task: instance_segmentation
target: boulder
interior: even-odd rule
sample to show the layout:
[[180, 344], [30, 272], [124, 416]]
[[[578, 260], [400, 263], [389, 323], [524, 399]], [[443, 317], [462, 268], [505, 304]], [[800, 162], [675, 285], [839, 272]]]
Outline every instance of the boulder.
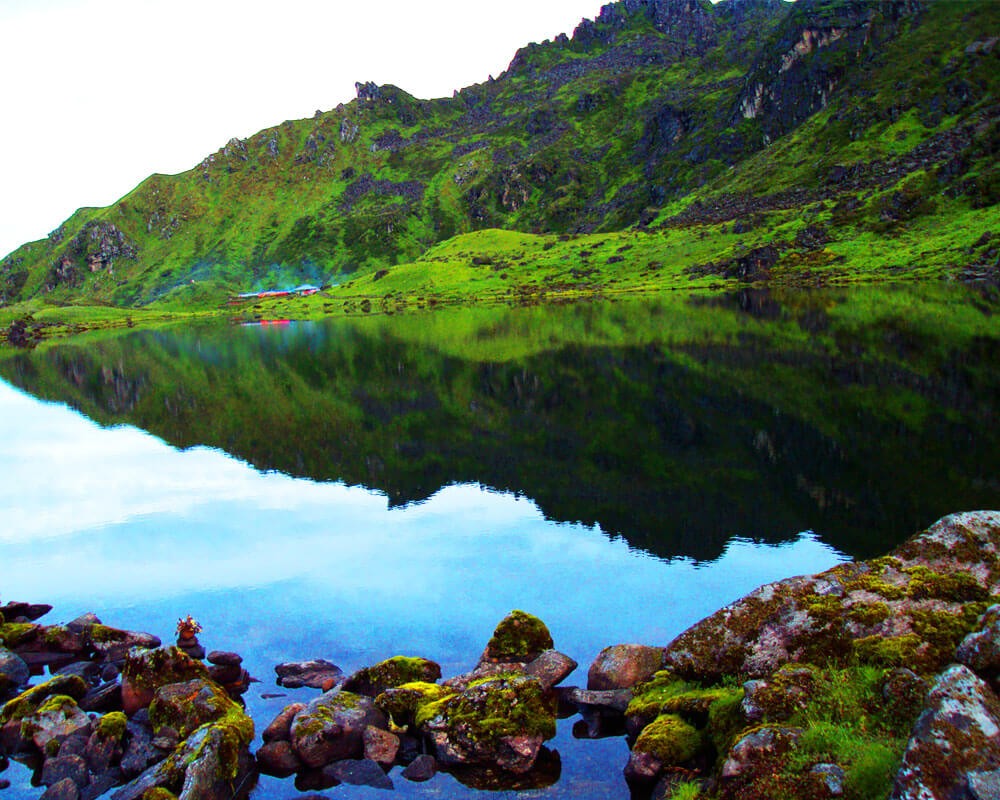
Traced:
[[23, 659], [13, 652], [0, 645], [0, 699], [14, 693], [30, 680], [30, 671]]
[[498, 624], [481, 658], [479, 663], [526, 663], [532, 661], [544, 652], [553, 648], [553, 641], [547, 626], [538, 618], [521, 610], [514, 610]]
[[[865, 562], [846, 563], [814, 576], [794, 578], [766, 585], [688, 629], [666, 647], [665, 667], [679, 676], [707, 683], [719, 682], [725, 675], [741, 675], [744, 679], [766, 678], [787, 662], [858, 661], [886, 667], [908, 667], [922, 673], [937, 673], [953, 660], [956, 649], [972, 627], [965, 621], [970, 603], [981, 603], [1000, 591], [1000, 512], [984, 511], [951, 515], [894, 550], [889, 556]], [[934, 636], [922, 635], [932, 629]]]
[[522, 774], [531, 770], [537, 759], [543, 743], [555, 735], [555, 704], [537, 679], [521, 675], [501, 676], [471, 685], [463, 691], [422, 706], [416, 716], [415, 726], [432, 743], [438, 763], [449, 766], [470, 765], [491, 765], [514, 774]]
[[78, 706], [72, 698], [62, 695], [56, 695], [47, 699], [38, 710], [22, 718], [21, 727], [22, 737], [31, 739], [37, 749], [44, 754], [48, 754], [51, 742], [57, 748], [60, 743], [79, 731], [89, 734], [92, 724], [90, 719]]
[[319, 768], [334, 761], [361, 757], [364, 751], [363, 734], [366, 727], [370, 725], [383, 729], [387, 728], [387, 721], [372, 699], [364, 696], [334, 689], [313, 700], [293, 718], [290, 729], [291, 742], [296, 753], [305, 765], [312, 768]]
[[973, 773], [985, 774], [1000, 770], [1000, 700], [989, 686], [964, 665], [954, 665], [940, 675], [928, 695], [925, 709], [916, 722], [894, 785], [892, 800], [947, 800], [965, 796]]
[[705, 735], [675, 713], [661, 716], [645, 727], [633, 746], [629, 761], [625, 769], [625, 778], [630, 782], [653, 783], [665, 768], [688, 768], [706, 746]]
[[781, 784], [780, 767], [803, 733], [800, 728], [775, 726], [761, 726], [741, 737], [730, 750], [722, 767], [719, 796], [724, 800], [740, 800], [744, 798], [796, 796], [796, 792]]
[[88, 740], [83, 752], [83, 756], [90, 771], [96, 774], [104, 772], [121, 761], [123, 753], [123, 741], [127, 726], [127, 720], [122, 712], [111, 712], [98, 720], [95, 728]]
[[241, 713], [240, 709], [222, 688], [213, 682], [203, 678], [199, 678], [190, 681], [165, 685], [157, 689], [149, 709], [149, 717], [155, 734], [159, 735], [167, 726], [178, 734], [179, 738], [184, 739], [202, 725], [222, 719], [231, 713]]
[[437, 772], [437, 766], [436, 761], [433, 756], [426, 754], [421, 754], [410, 763], [401, 773], [406, 780], [413, 782], [425, 782], [433, 778]]
[[260, 771], [265, 774], [282, 778], [287, 777], [302, 770], [304, 765], [295, 752], [290, 741], [284, 740], [267, 742], [258, 749], [255, 755]]
[[770, 723], [783, 722], [792, 716], [795, 712], [804, 708], [814, 693], [819, 670], [810, 665], [788, 664], [782, 666], [770, 678], [747, 681], [744, 685], [744, 697], [740, 708], [748, 721], [755, 722], [766, 721]]
[[0, 725], [21, 719], [28, 714], [40, 708], [48, 698], [60, 695], [69, 697], [77, 701], [86, 695], [88, 688], [86, 683], [78, 676], [70, 676], [55, 676], [48, 681], [26, 690], [3, 706], [0, 710]]
[[51, 786], [41, 795], [40, 800], [80, 800], [80, 790], [73, 780], [68, 777]]
[[275, 718], [262, 733], [262, 738], [265, 743], [280, 741], [289, 741], [291, 724], [296, 714], [302, 711], [307, 707], [302, 703], [295, 703], [284, 708]]
[[376, 706], [390, 719], [398, 726], [408, 726], [413, 724], [417, 714], [422, 707], [450, 695], [454, 694], [456, 690], [433, 683], [414, 682], [387, 690], [375, 698]]
[[277, 675], [277, 684], [289, 689], [305, 687], [327, 691], [343, 680], [343, 672], [337, 665], [322, 659], [317, 659], [303, 662], [291, 662], [280, 664], [274, 668]]
[[106, 662], [121, 661], [133, 649], [152, 649], [159, 648], [162, 643], [160, 638], [149, 633], [124, 630], [98, 623], [92, 624], [87, 633], [90, 645], [97, 654]]
[[69, 778], [79, 789], [85, 787], [89, 782], [88, 766], [82, 757], [75, 755], [59, 756], [47, 759], [43, 765], [40, 783], [47, 787], [53, 786], [63, 780]]
[[603, 690], [628, 689], [651, 678], [655, 673], [663, 668], [664, 653], [662, 648], [633, 644], [622, 644], [605, 648], [597, 657], [588, 670], [588, 689]]
[[130, 651], [126, 659], [122, 674], [122, 702], [125, 713], [130, 717], [140, 709], [148, 707], [154, 698], [157, 689], [166, 685], [197, 679], [208, 679], [208, 670], [201, 662], [191, 658], [176, 647], [149, 650]]
[[391, 732], [368, 725], [363, 732], [364, 757], [385, 767], [390, 767], [395, 761], [400, 750], [400, 739]]
[[557, 651], [552, 649], [544, 651], [524, 668], [524, 674], [538, 679], [546, 690], [551, 689], [567, 678], [578, 666], [577, 662], [568, 656]]
[[987, 610], [977, 623], [977, 629], [966, 636], [956, 651], [956, 661], [965, 665], [987, 680], [995, 680], [1000, 674], [1000, 605], [994, 605]]
[[23, 602], [18, 602], [10, 601], [0, 608], [0, 614], [5, 620], [12, 621], [23, 619], [33, 622], [49, 613], [52, 609], [52, 605], [40, 604], [31, 604]]
[[373, 666], [363, 668], [352, 675], [344, 682], [342, 687], [345, 691], [375, 697], [388, 689], [415, 682], [433, 683], [441, 679], [441, 668], [437, 663], [423, 658], [396, 656]]

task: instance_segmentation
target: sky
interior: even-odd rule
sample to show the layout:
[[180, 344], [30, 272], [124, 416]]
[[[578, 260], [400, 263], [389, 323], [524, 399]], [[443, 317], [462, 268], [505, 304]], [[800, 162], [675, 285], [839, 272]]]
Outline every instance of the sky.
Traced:
[[581, 19], [598, 15], [602, 0], [507, 0], [502, 4], [447, 0], [348, 2], [328, 0], [85, 0], [0, 0], [0, 257], [54, 230], [79, 207], [110, 205], [152, 173], [177, 173], [192, 168], [235, 136], [243, 138], [288, 119], [306, 118], [354, 99], [354, 81], [394, 84], [420, 98], [450, 96], [453, 91], [502, 73], [519, 47], [571, 32]]

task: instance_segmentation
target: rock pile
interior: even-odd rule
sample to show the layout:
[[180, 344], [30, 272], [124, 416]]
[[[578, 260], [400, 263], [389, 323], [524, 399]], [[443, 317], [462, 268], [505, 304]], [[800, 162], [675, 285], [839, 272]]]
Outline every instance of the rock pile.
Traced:
[[[237, 654], [212, 653], [208, 667], [176, 647], [162, 648], [157, 636], [108, 627], [91, 613], [64, 625], [41, 626], [35, 622], [51, 608], [10, 602], [0, 610], [0, 701], [7, 700], [0, 708], [0, 765], [5, 766], [8, 756], [34, 768], [36, 783], [46, 787], [43, 800], [91, 800], [113, 791], [113, 800], [137, 800], [155, 789], [198, 800], [245, 796], [253, 784], [254, 768], [249, 748], [254, 736], [253, 724], [237, 700], [250, 682]], [[52, 676], [34, 686], [28, 686], [33, 676], [41, 676], [46, 668]]]
[[402, 778], [413, 781], [429, 780], [440, 768], [450, 771], [464, 783], [482, 788], [505, 788], [546, 785], [558, 778], [558, 757], [543, 746], [555, 733], [559, 699], [554, 687], [576, 668], [576, 662], [553, 649], [552, 637], [541, 619], [516, 610], [499, 623], [474, 671], [441, 682], [441, 666], [425, 658], [397, 656], [344, 677], [335, 666], [321, 660], [276, 667], [280, 685], [308, 685], [327, 690], [309, 703], [288, 705], [263, 732], [264, 743], [256, 755], [262, 772], [283, 777], [296, 773], [298, 787], [312, 791], [344, 783], [359, 783], [388, 789], [393, 785], [386, 772], [395, 765], [403, 765]]

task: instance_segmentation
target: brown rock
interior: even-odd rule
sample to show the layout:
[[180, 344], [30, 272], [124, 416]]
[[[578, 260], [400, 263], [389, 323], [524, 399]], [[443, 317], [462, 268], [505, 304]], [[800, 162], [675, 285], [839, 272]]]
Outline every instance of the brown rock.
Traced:
[[546, 650], [524, 668], [524, 673], [529, 676], [537, 678], [546, 690], [553, 688], [570, 675], [578, 666], [577, 662], [568, 656], [555, 650]]
[[307, 707], [302, 703], [294, 703], [284, 708], [275, 718], [262, 733], [263, 742], [290, 741], [290, 728], [295, 715], [302, 711]]
[[311, 702], [293, 718], [290, 731], [291, 741], [297, 755], [307, 767], [318, 768], [337, 760], [361, 757], [364, 749], [363, 732], [368, 725], [383, 728], [387, 727], [386, 719], [370, 698], [334, 689]]
[[663, 668], [664, 653], [662, 648], [658, 648], [634, 644], [622, 644], [605, 648], [594, 661], [588, 672], [588, 689], [597, 690], [605, 690], [628, 689], [652, 677], [655, 673]]
[[926, 709], [918, 719], [904, 754], [902, 765], [895, 782], [892, 800], [907, 800], [915, 797], [943, 800], [963, 796], [970, 773], [987, 773], [1000, 769], [1000, 700], [988, 685], [964, 665], [955, 665], [946, 670], [938, 679], [928, 695]]
[[268, 742], [258, 749], [256, 757], [260, 770], [265, 774], [282, 778], [287, 777], [303, 769], [303, 764], [296, 754], [290, 742], [286, 740]]
[[392, 765], [395, 761], [400, 748], [400, 741], [397, 736], [385, 730], [368, 725], [363, 732], [364, 757], [386, 767]]

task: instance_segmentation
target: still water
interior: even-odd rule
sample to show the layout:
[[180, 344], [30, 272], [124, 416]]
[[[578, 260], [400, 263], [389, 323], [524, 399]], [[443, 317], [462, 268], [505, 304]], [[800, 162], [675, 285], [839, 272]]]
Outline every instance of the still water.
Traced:
[[[93, 610], [107, 623], [170, 637], [177, 619], [190, 613], [202, 622], [206, 648], [239, 651], [255, 678], [246, 702], [260, 730], [287, 704], [314, 694], [275, 687], [273, 666], [284, 661], [326, 657], [348, 672], [397, 654], [434, 658], [448, 676], [473, 668], [497, 621], [517, 607], [546, 621], [558, 648], [582, 665], [566, 683], [585, 685], [587, 666], [603, 647], [624, 641], [663, 645], [688, 626], [762, 583], [877, 554], [950, 511], [998, 505], [997, 364], [996, 299], [957, 290], [866, 292], [663, 299], [534, 309], [495, 309], [284, 325], [190, 328], [97, 338], [0, 360], [0, 598], [51, 603], [50, 625]], [[574, 741], [568, 719], [550, 746], [561, 755], [561, 778], [549, 789], [491, 796], [624, 798], [624, 740]], [[396, 794], [406, 797], [485, 797], [444, 774], [428, 784], [409, 784], [393, 771]], [[15, 766], [2, 775], [14, 784], [0, 798], [39, 798], [27, 771]], [[255, 797], [294, 798], [294, 781], [262, 780]], [[330, 797], [373, 797], [375, 790], [340, 787], [323, 792]]]

